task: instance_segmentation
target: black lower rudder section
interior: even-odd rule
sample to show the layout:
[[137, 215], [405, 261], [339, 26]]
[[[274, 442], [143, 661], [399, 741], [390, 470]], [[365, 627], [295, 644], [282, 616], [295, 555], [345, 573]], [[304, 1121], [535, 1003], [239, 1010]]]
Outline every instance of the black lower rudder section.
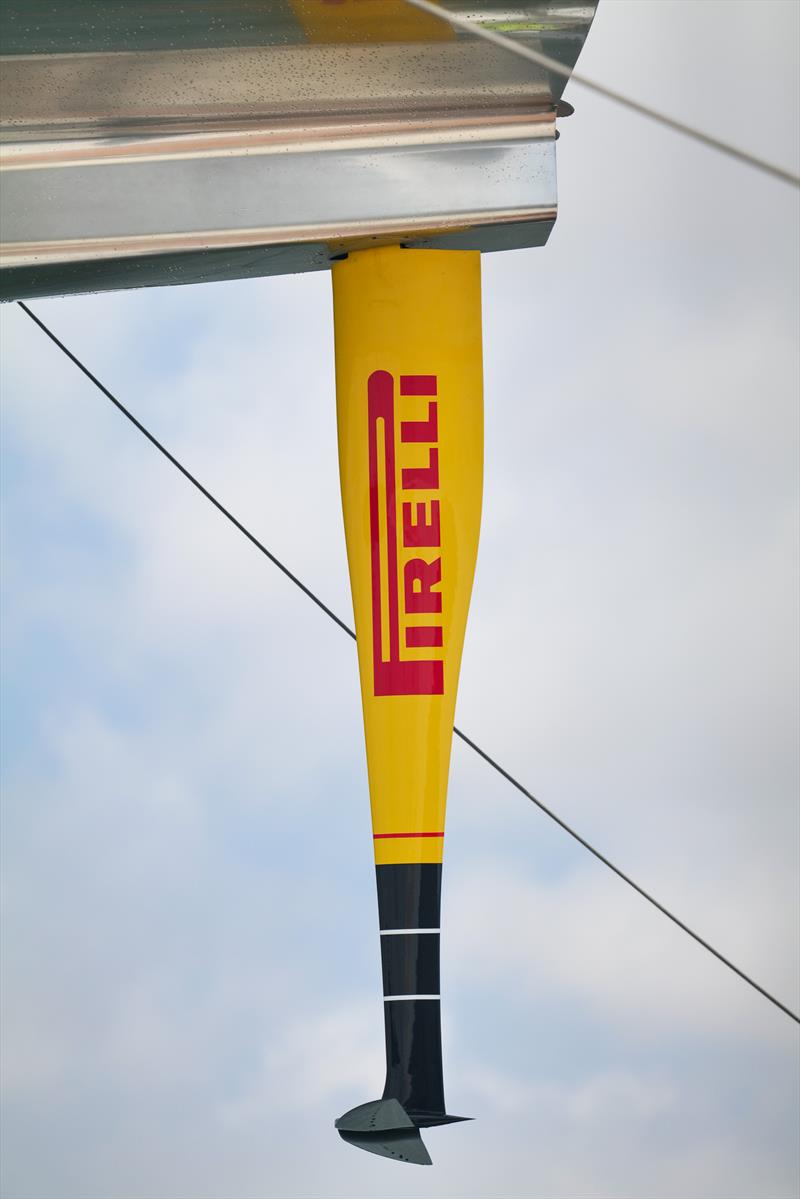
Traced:
[[440, 939], [438, 933], [387, 933], [381, 939], [381, 952], [384, 996], [415, 994], [438, 995], [440, 990], [439, 961], [439, 947]]
[[376, 866], [383, 977], [387, 1074], [383, 1099], [396, 1098], [416, 1123], [445, 1116], [442, 1065], [439, 968], [441, 864], [416, 864]]
[[442, 867], [441, 863], [409, 863], [376, 866], [376, 875], [380, 929], [439, 928]]
[[400, 1102], [415, 1124], [423, 1126], [432, 1121], [436, 1122], [445, 1115], [442, 1060], [440, 1004], [439, 999], [386, 1001], [384, 1008], [387, 1072], [383, 1099], [394, 1098]]
[[383, 981], [387, 1073], [383, 1098], [353, 1109], [335, 1123], [345, 1141], [371, 1152], [419, 1164], [431, 1164], [417, 1129], [459, 1121], [461, 1117], [449, 1116], [445, 1111], [442, 1060], [439, 969], [441, 864], [414, 863], [376, 866]]

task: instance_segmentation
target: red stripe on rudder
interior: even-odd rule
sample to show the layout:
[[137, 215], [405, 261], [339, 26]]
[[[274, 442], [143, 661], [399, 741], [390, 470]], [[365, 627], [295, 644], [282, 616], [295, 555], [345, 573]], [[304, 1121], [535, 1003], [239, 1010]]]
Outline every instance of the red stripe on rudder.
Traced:
[[420, 838], [425, 837], [444, 838], [444, 831], [439, 832], [396, 832], [373, 834], [373, 839], [402, 838]]

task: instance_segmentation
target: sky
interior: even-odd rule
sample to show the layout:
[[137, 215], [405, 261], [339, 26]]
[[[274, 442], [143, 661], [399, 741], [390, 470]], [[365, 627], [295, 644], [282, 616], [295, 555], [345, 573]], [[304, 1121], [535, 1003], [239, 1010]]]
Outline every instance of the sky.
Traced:
[[[333, 1118], [383, 1088], [382, 1001], [367, 786], [356, 662], [352, 643], [198, 496], [15, 307], [2, 309], [3, 661], [2, 1197], [13, 1199], [793, 1199], [798, 1186], [798, 1027], [644, 902], [457, 741], [453, 748], [444, 871], [442, 988], [447, 1108], [476, 1120], [425, 1134], [435, 1166], [419, 1170], [351, 1150], [334, 1134]], [[569, 85], [575, 110], [559, 140], [559, 219], [547, 248], [484, 257], [486, 472], [481, 543], [456, 722], [564, 818], [783, 1001], [798, 1010], [798, 207], [796, 191]], [[338, 488], [330, 278], [311, 275], [33, 302], [34, 310], [274, 552], [347, 621], [351, 612]], [[793, 2], [603, 2], [579, 65], [585, 74], [797, 171], [799, 6]]]

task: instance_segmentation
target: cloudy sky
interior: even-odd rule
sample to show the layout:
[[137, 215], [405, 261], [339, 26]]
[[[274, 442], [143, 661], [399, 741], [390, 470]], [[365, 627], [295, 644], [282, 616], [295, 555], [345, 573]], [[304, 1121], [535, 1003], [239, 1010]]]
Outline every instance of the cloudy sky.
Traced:
[[[366, 776], [354, 646], [193, 492], [15, 307], [3, 313], [4, 662], [3, 1199], [792, 1199], [798, 1187], [798, 1028], [636, 896], [462, 746], [454, 745], [445, 858], [443, 1008], [448, 1107], [477, 1121], [428, 1133], [433, 1169], [406, 1168], [347, 1148], [333, 1132], [333, 1118], [383, 1087], [382, 1009]], [[460, 725], [632, 875], [794, 1008], [798, 1003], [798, 193], [570, 86], [575, 111], [559, 143], [560, 220], [547, 248], [485, 258], [486, 490], [481, 547], [457, 712]], [[351, 614], [338, 492], [329, 277], [305, 276], [33, 303], [33, 307], [261, 538], [347, 619]], [[603, 1], [580, 66], [591, 76], [797, 171], [797, 3]]]

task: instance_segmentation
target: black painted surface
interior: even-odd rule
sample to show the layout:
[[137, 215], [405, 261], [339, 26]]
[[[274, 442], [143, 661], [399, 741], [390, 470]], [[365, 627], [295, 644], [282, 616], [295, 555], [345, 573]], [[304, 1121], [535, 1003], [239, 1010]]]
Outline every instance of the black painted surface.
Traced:
[[381, 949], [383, 976], [383, 995], [426, 994], [439, 994], [440, 981], [439, 960], [439, 934], [404, 935], [381, 936]]
[[[396, 1098], [416, 1123], [436, 1122], [445, 1114], [442, 1065], [440, 1003], [436, 1000], [390, 1000], [384, 1004], [387, 1072], [383, 1099]], [[415, 864], [376, 866], [380, 928], [387, 929], [439, 928], [440, 918], [441, 864]], [[439, 934], [381, 936], [384, 995], [421, 994], [439, 994]]]
[[397, 1098], [414, 1122], [423, 1123], [426, 1116], [435, 1117], [445, 1114], [442, 1064], [440, 1000], [421, 1000], [401, 1001], [397, 1000], [384, 1003], [387, 1073], [383, 1098]]
[[415, 863], [376, 866], [376, 873], [380, 929], [402, 928], [438, 928], [440, 920], [441, 864]]

